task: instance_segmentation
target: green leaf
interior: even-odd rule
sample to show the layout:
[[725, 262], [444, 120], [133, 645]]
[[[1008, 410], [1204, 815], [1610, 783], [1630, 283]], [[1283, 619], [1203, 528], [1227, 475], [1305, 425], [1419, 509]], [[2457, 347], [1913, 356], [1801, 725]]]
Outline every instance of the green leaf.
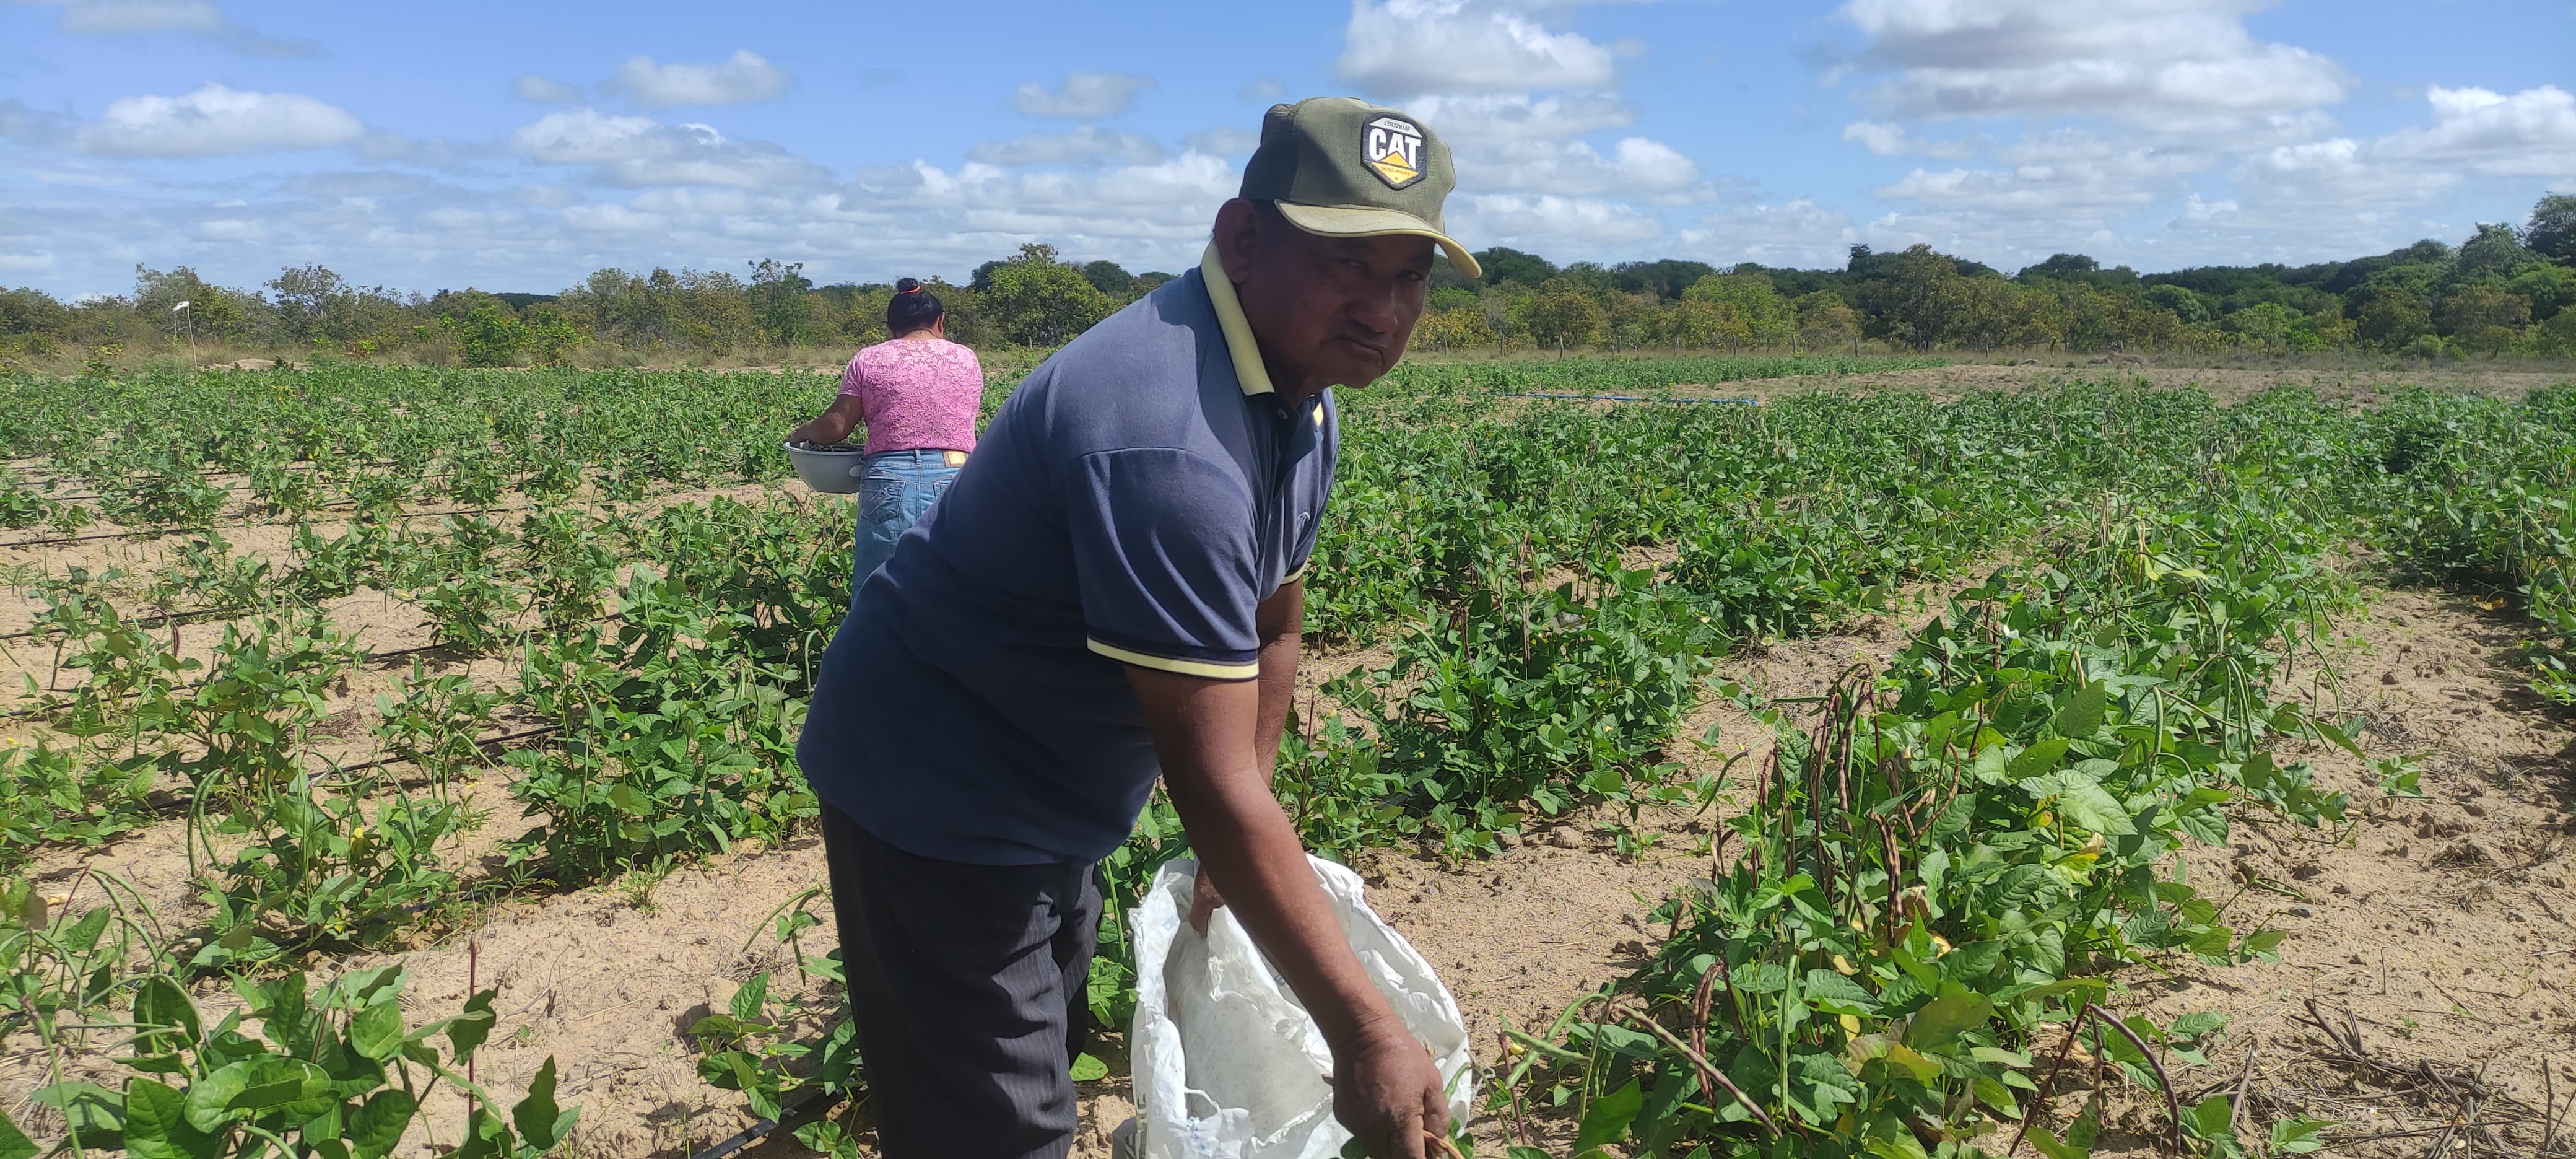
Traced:
[[1849, 978], [1835, 971], [1818, 969], [1808, 971], [1801, 987], [1801, 996], [1819, 1009], [1834, 1014], [1866, 1015], [1874, 1013], [1879, 1008], [1877, 999]]
[[389, 1061], [399, 1053], [405, 1037], [405, 1032], [399, 1007], [394, 1001], [385, 1001], [365, 1007], [350, 1020], [349, 1037], [351, 1046], [366, 1058], [379, 1062]]
[[126, 1091], [125, 1143], [129, 1155], [136, 1159], [216, 1159], [225, 1145], [221, 1135], [201, 1130], [187, 1120], [184, 1094], [155, 1080], [138, 1077], [130, 1081]]
[[1630, 1126], [1642, 1108], [1644, 1099], [1639, 1080], [1633, 1079], [1615, 1091], [1595, 1097], [1585, 1112], [1579, 1126], [1575, 1150], [1581, 1151], [1616, 1141], [1625, 1136]]
[[1973, 821], [1978, 799], [1976, 793], [1961, 793], [1948, 803], [1926, 832], [1923, 841], [1927, 846], [1945, 843], [1965, 832]]
[[763, 1022], [768, 992], [768, 974], [764, 971], [756, 973], [746, 980], [734, 993], [729, 1003], [729, 1009], [734, 1018], [742, 1022], [751, 1023]]
[[1905, 1033], [1905, 1044], [1926, 1051], [1944, 1050], [1964, 1031], [1982, 1025], [1993, 1016], [1994, 1009], [1990, 1001], [1981, 994], [1953, 994], [1937, 998], [1925, 1005], [1912, 1016]]
[[2212, 1095], [2183, 1114], [2183, 1127], [2194, 1137], [2206, 1140], [2233, 1138], [2231, 1123], [2233, 1108], [2226, 1095]]
[[1938, 960], [1943, 976], [1957, 981], [1968, 982], [1984, 978], [1993, 973], [2007, 944], [2001, 939], [1988, 939], [1958, 946]]
[[492, 1008], [498, 989], [487, 989], [473, 995], [466, 1003], [461, 1014], [447, 1021], [447, 1033], [453, 1048], [453, 1057], [460, 1064], [485, 1042], [496, 1021]]
[[41, 1149], [20, 1130], [5, 1112], [0, 1112], [0, 1159], [32, 1159]]
[[2061, 1141], [2059, 1137], [2047, 1128], [2034, 1126], [2029, 1133], [2029, 1140], [2044, 1159], [2091, 1159], [2091, 1149]]
[[200, 1040], [202, 1032], [199, 1017], [193, 1002], [174, 980], [166, 976], [156, 975], [145, 980], [136, 992], [133, 1011], [135, 1022], [143, 1026], [174, 1028], [184, 1036], [185, 1044], [193, 1046]]
[[328, 1101], [328, 1076], [308, 1062], [272, 1055], [263, 1055], [222, 1067], [191, 1085], [186, 1096], [186, 1119], [200, 1130], [215, 1131], [231, 1120], [253, 1118], [281, 1109], [304, 1111], [302, 1104]]
[[390, 1154], [399, 1143], [418, 1107], [410, 1093], [400, 1088], [389, 1088], [371, 1097], [350, 1116], [348, 1141], [359, 1159], [382, 1159]]
[[1092, 1082], [1106, 1077], [1109, 1069], [1105, 1062], [1087, 1053], [1081, 1053], [1075, 1058], [1070, 1067], [1070, 1078], [1076, 1082]]
[[2024, 780], [2020, 786], [2037, 797], [2054, 800], [2061, 815], [2068, 821], [2089, 832], [2113, 836], [2134, 835], [2136, 830], [2126, 809], [2118, 799], [2102, 788], [2092, 773], [2075, 770], [2060, 770]]
[[2082, 688], [2071, 697], [2055, 716], [2052, 726], [2060, 737], [2077, 739], [2090, 738], [2099, 729], [2108, 701], [2108, 689], [2104, 684], [2096, 683]]
[[1883, 1159], [1930, 1159], [1920, 1141], [1896, 1114], [1887, 1111], [1870, 1120], [1865, 1132], [1864, 1147], [1867, 1154]]
[[2052, 738], [2036, 742], [2011, 759], [2005, 774], [2016, 780], [2024, 780], [2052, 770], [2070, 745], [2065, 738]]
[[559, 1109], [554, 1097], [557, 1084], [557, 1068], [555, 1059], [548, 1055], [532, 1081], [527, 1095], [512, 1108], [511, 1117], [525, 1143], [542, 1151], [552, 1149], [570, 1128], [578, 1115], [578, 1109], [568, 1112]]

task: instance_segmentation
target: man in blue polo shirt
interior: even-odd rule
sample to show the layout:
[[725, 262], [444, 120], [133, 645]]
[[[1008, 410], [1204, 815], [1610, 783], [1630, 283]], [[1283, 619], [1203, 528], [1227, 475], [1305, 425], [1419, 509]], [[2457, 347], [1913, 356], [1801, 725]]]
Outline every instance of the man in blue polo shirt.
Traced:
[[1476, 262], [1443, 232], [1441, 207], [1454, 182], [1447, 148], [1417, 119], [1347, 98], [1322, 98], [1271, 108], [1238, 197], [1220, 208], [1204, 262], [1071, 342], [1034, 371], [994, 419], [959, 478], [864, 586], [826, 655], [797, 757], [818, 795], [845, 968], [885, 1155], [999, 1157], [1064, 1155], [1076, 1117], [1067, 1065], [1086, 1030], [1085, 986], [1100, 910], [1094, 865], [1122, 842], [1159, 775], [1203, 865], [1195, 923], [1226, 902], [1314, 1016], [1334, 1054], [1337, 1116], [1374, 1155], [1420, 1159], [1426, 1131], [1445, 1131], [1447, 1099], [1430, 1059], [1361, 971], [1269, 786], [1299, 662], [1303, 572], [1330, 494], [1338, 436], [1331, 386], [1365, 387], [1396, 364], [1422, 311], [1435, 245], [1472, 277]]

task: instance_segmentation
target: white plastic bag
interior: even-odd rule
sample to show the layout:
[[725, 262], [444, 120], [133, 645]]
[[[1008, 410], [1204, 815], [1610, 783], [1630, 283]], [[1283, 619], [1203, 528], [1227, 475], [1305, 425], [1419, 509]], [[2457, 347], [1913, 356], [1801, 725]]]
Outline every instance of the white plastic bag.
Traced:
[[[1194, 860], [1180, 858], [1162, 867], [1134, 917], [1139, 999], [1130, 1043], [1141, 1159], [1333, 1159], [1350, 1136], [1333, 1116], [1329, 1052], [1315, 1023], [1258, 951], [1229, 908], [1217, 911], [1204, 938], [1186, 926], [1197, 871]], [[1309, 857], [1357, 958], [1402, 1021], [1429, 1049], [1448, 1088], [1453, 1121], [1465, 1122], [1472, 1095], [1468, 1037], [1460, 1011], [1425, 959], [1366, 905], [1359, 877], [1344, 866]]]

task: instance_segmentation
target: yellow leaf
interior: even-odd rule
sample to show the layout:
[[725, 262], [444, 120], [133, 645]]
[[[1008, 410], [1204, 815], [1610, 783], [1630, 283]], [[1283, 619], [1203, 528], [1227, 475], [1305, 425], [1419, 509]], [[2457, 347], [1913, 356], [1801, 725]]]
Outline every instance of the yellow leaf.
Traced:
[[1856, 1016], [1848, 1014], [1839, 1015], [1839, 1023], [1847, 1033], [1856, 1036], [1862, 1031], [1859, 1020]]

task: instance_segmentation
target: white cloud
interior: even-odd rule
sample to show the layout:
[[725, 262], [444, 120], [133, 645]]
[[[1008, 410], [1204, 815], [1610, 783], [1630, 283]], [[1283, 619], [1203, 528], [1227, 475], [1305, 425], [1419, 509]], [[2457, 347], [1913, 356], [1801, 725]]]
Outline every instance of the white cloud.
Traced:
[[540, 104], [569, 104], [581, 100], [581, 91], [578, 86], [535, 75], [520, 75], [512, 83], [512, 94], [518, 100]]
[[2550, 85], [2506, 95], [2479, 88], [2430, 88], [2425, 96], [2432, 116], [2429, 122], [2368, 140], [2344, 137], [2270, 148], [2245, 157], [2234, 177], [2241, 213], [2182, 218], [2188, 224], [2236, 229], [2328, 230], [2337, 217], [2384, 226], [2384, 238], [2418, 228], [2412, 216], [2399, 211], [2430, 204], [2460, 188], [2472, 177], [2535, 177], [2576, 181], [2576, 96]]
[[1275, 77], [1261, 76], [1248, 82], [1237, 92], [1240, 98], [1248, 100], [1265, 101], [1274, 100], [1285, 93], [1284, 86]]
[[301, 94], [245, 92], [210, 83], [182, 97], [138, 96], [113, 101], [100, 119], [82, 126], [74, 136], [74, 147], [90, 153], [138, 157], [184, 157], [323, 148], [354, 143], [366, 132], [361, 120], [344, 110]]
[[1945, 160], [1961, 159], [1975, 154], [1988, 143], [1983, 137], [1941, 140], [1925, 139], [1909, 133], [1901, 126], [1884, 122], [1860, 120], [1846, 124], [1842, 136], [1845, 141], [1860, 143], [1872, 153], [1881, 156], [1920, 156]]
[[1005, 141], [990, 141], [977, 144], [967, 155], [970, 161], [1006, 166], [1047, 165], [1149, 164], [1163, 159], [1167, 154], [1163, 147], [1149, 137], [1086, 126], [1064, 134], [1032, 134]]
[[1156, 85], [1149, 75], [1076, 71], [1070, 73], [1058, 88], [1051, 91], [1036, 82], [1022, 83], [1016, 90], [1013, 103], [1020, 112], [1031, 115], [1080, 119], [1096, 119], [1116, 116], [1128, 110], [1140, 93]]
[[19, 0], [63, 9], [56, 23], [61, 32], [77, 35], [135, 35], [168, 34], [207, 40], [248, 55], [303, 56], [316, 54], [320, 48], [311, 40], [271, 38], [229, 18], [210, 0]]
[[1520, 11], [1474, 0], [1354, 0], [1338, 74], [1371, 95], [1399, 97], [1438, 93], [1520, 93], [1549, 89], [1601, 90], [1615, 82], [1614, 50], [1572, 32], [1550, 32]]
[[1859, 239], [1850, 216], [1841, 210], [1821, 206], [1805, 197], [1778, 204], [1742, 205], [1705, 217], [1699, 227], [1683, 231], [1679, 237], [1686, 251], [1722, 263], [1753, 261], [1769, 265], [1840, 266], [1848, 246]]
[[830, 181], [829, 171], [770, 142], [728, 138], [712, 126], [696, 123], [673, 125], [638, 116], [611, 116], [586, 107], [552, 113], [514, 132], [509, 143], [515, 153], [539, 163], [594, 166], [595, 179], [604, 184], [634, 188], [692, 185], [787, 189], [820, 187]]
[[611, 85], [629, 96], [640, 107], [656, 109], [677, 106], [721, 106], [756, 102], [776, 97], [788, 88], [788, 75], [749, 49], [739, 49], [723, 62], [712, 64], [661, 64], [644, 55], [631, 56], [619, 69]]
[[2506, 96], [2483, 88], [2430, 88], [2426, 96], [2435, 116], [2430, 125], [2389, 135], [2376, 143], [2376, 152], [2393, 160], [2464, 164], [2479, 175], [2576, 179], [2576, 96], [2552, 84]]
[[1631, 136], [1618, 142], [1606, 158], [1588, 142], [1532, 140], [1480, 147], [1466, 152], [1458, 161], [1460, 186], [1471, 191], [1525, 191], [1575, 197], [1599, 196], [1684, 201], [1704, 200], [1714, 194], [1694, 161], [1662, 142]]
[[1602, 130], [1627, 127], [1634, 122], [1634, 111], [1613, 96], [1593, 94], [1554, 95], [1542, 98], [1519, 94], [1431, 95], [1407, 102], [1407, 109], [1455, 147], [1570, 138]]
[[2016, 115], [2046, 118], [2094, 112], [2162, 132], [2221, 132], [2267, 116], [2340, 102], [2352, 88], [2352, 78], [2331, 60], [2299, 47], [2257, 41], [2243, 20], [2270, 0], [2103, 0], [2079, 5], [2052, 0], [1850, 0], [1838, 14], [1871, 39], [1851, 70], [1891, 74], [1871, 92], [1877, 105], [1903, 118]]
[[1625, 204], [1609, 200], [1552, 195], [1496, 194], [1467, 197], [1449, 213], [1452, 234], [1474, 249], [1499, 245], [1607, 261], [1635, 252], [1636, 247], [1661, 235], [1663, 227], [1657, 219]]
[[1248, 154], [1257, 149], [1260, 139], [1257, 132], [1232, 125], [1225, 125], [1208, 129], [1191, 135], [1185, 139], [1186, 146], [1194, 151], [1220, 157]]

